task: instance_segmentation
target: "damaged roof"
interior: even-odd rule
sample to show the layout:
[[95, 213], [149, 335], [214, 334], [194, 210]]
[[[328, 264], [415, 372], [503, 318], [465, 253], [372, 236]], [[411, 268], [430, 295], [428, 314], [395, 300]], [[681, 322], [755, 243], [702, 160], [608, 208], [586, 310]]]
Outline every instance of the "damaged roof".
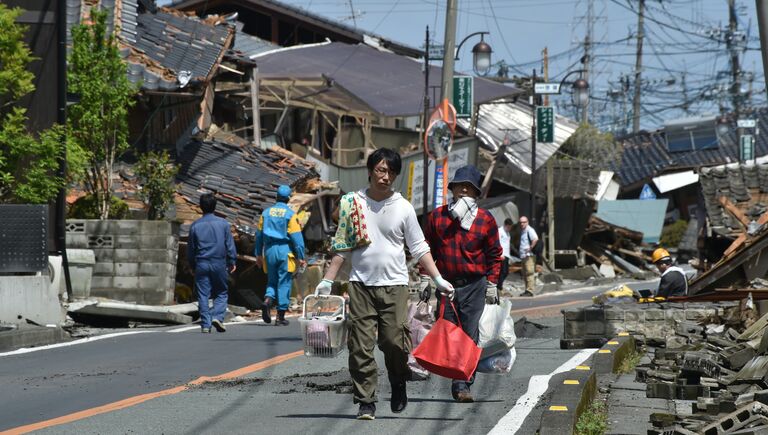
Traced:
[[[739, 151], [736, 141], [735, 129], [731, 128], [726, 134], [719, 137], [718, 146], [712, 148], [678, 152], [670, 152], [667, 147], [664, 129], [660, 129], [652, 132], [644, 131], [634, 135], [619, 139], [623, 144], [623, 148], [621, 162], [614, 168], [620, 180], [622, 186], [628, 186], [646, 181], [658, 174], [674, 169], [699, 167], [739, 162]], [[755, 155], [760, 156], [768, 154], [768, 140], [759, 134], [755, 141]], [[768, 109], [764, 108], [757, 111], [754, 116], [758, 121], [758, 128], [763, 131], [768, 127]]]
[[760, 159], [759, 163], [740, 164], [736, 163], [701, 169], [699, 179], [705, 203], [707, 214], [713, 227], [724, 227], [734, 231], [742, 231], [741, 224], [725, 210], [719, 202], [720, 197], [725, 196], [750, 219], [756, 220], [768, 210], [768, 159]]
[[[505, 151], [505, 155], [507, 159], [506, 165], [517, 172], [522, 172], [531, 175], [531, 131], [533, 119], [532, 109], [530, 105], [520, 102], [508, 102], [499, 100], [479, 105], [475, 134], [487, 150], [495, 152], [508, 136], [508, 144]], [[575, 131], [578, 126], [576, 122], [562, 116], [556, 116], [555, 122], [554, 143], [537, 143], [535, 169], [539, 169], [560, 147]], [[471, 123], [470, 119], [463, 118], [458, 120], [458, 126], [469, 133]]]
[[[257, 55], [253, 58], [258, 63], [260, 76], [267, 79], [271, 76], [285, 77], [290, 75], [296, 77], [324, 77], [348, 91], [374, 110], [377, 114], [385, 116], [411, 116], [418, 115], [423, 111], [424, 75], [422, 69], [422, 63], [408, 57], [378, 50], [364, 44], [353, 45], [339, 42], [332, 42], [293, 47]], [[521, 91], [496, 82], [476, 77], [474, 81], [474, 98], [476, 104], [518, 95]], [[430, 84], [440, 86], [441, 68], [432, 66], [430, 72]]]
[[312, 164], [286, 151], [277, 149], [263, 150], [246, 142], [231, 134], [218, 132], [206, 138], [194, 138], [187, 144], [177, 160], [181, 167], [177, 176], [180, 194], [188, 204], [195, 206], [199, 204], [200, 195], [207, 192], [214, 192], [218, 200], [217, 214], [221, 215], [247, 233], [251, 232], [263, 210], [274, 203], [278, 186], [285, 184], [293, 187], [318, 176]]
[[134, 83], [141, 82], [144, 90], [176, 90], [184, 87], [191, 82], [207, 82], [215, 71], [216, 66], [231, 43], [234, 29], [215, 18], [203, 20], [165, 8], [156, 8], [153, 0], [67, 0], [68, 45], [72, 46], [71, 31], [74, 26], [89, 17], [91, 8], [100, 8], [108, 13], [108, 31], [116, 30], [122, 53], [128, 63], [128, 79]]

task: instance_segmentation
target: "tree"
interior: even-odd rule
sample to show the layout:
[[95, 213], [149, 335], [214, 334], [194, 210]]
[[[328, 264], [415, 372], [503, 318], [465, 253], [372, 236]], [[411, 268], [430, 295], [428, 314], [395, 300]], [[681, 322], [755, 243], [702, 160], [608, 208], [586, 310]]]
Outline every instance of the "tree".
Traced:
[[620, 161], [622, 152], [621, 145], [615, 141], [611, 133], [605, 133], [588, 124], [581, 124], [573, 134], [565, 141], [560, 149], [561, 152], [573, 158], [590, 162], [600, 169], [607, 169], [613, 166]]
[[33, 57], [31, 52], [24, 42], [25, 26], [15, 23], [16, 18], [23, 12], [18, 8], [11, 9], [0, 3], [0, 50], [0, 203], [46, 203], [53, 199], [65, 181], [55, 175], [63, 145], [61, 139], [61, 129], [56, 127], [41, 133], [38, 139], [26, 129], [26, 109], [20, 105], [20, 99], [34, 90], [33, 75], [27, 68]]
[[83, 175], [84, 185], [89, 194], [94, 196], [100, 219], [109, 219], [113, 190], [112, 176], [114, 164], [118, 156], [128, 148], [128, 132], [127, 117], [129, 108], [135, 103], [133, 97], [138, 89], [127, 80], [127, 67], [121, 58], [115, 35], [107, 33], [107, 13], [92, 9], [90, 23], [77, 25], [73, 30], [73, 46], [69, 61], [68, 82], [69, 91], [80, 96], [80, 101], [68, 108], [68, 131], [70, 140], [83, 150], [88, 162]]
[[166, 212], [173, 200], [175, 191], [174, 179], [178, 171], [178, 166], [171, 163], [168, 153], [164, 151], [160, 153], [151, 152], [144, 154], [140, 157], [137, 165], [135, 171], [141, 183], [141, 189], [138, 196], [149, 206], [148, 219], [153, 220], [163, 219]]

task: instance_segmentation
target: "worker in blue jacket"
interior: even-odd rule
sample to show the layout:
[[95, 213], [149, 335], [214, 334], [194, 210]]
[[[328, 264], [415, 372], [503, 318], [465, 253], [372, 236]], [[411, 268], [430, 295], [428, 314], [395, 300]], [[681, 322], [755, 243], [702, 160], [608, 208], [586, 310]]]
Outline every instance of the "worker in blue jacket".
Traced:
[[[236, 269], [236, 261], [237, 255], [231, 230], [231, 225], [226, 220], [214, 215], [217, 201], [213, 193], [207, 193], [200, 196], [200, 206], [204, 215], [192, 224], [189, 231], [187, 259], [191, 268], [194, 272], [201, 326], [203, 333], [210, 333], [212, 325], [220, 332], [225, 332], [224, 317], [226, 311], [228, 298], [228, 272], [233, 273]], [[209, 308], [209, 300], [212, 296], [214, 301], [212, 314]]]
[[278, 187], [276, 204], [264, 210], [261, 216], [257, 227], [254, 254], [257, 258], [257, 263], [263, 265], [266, 269], [268, 280], [264, 304], [262, 308], [262, 317], [265, 323], [271, 323], [270, 309], [273, 304], [277, 300], [277, 316], [276, 325], [289, 325], [284, 315], [288, 309], [293, 274], [297, 269], [297, 261], [300, 267], [305, 267], [304, 242], [297, 214], [286, 205], [292, 192], [288, 185], [282, 185]]

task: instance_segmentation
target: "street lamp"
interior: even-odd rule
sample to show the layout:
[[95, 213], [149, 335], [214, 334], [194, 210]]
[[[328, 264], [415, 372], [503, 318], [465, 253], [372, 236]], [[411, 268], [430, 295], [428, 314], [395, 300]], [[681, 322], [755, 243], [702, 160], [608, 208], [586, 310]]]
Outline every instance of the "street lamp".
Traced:
[[473, 57], [473, 70], [477, 75], [486, 76], [490, 70], [492, 50], [491, 46], [484, 41], [484, 35], [489, 34], [489, 32], [482, 31], [473, 33], [464, 38], [459, 44], [456, 49], [455, 52], [454, 60], [459, 60], [459, 52], [463, 44], [470, 38], [477, 35], [480, 35], [481, 39], [472, 49]]
[[579, 107], [583, 110], [585, 109], [588, 103], [589, 99], [589, 84], [584, 78], [580, 78], [573, 82], [572, 87], [572, 101], [574, 105]]

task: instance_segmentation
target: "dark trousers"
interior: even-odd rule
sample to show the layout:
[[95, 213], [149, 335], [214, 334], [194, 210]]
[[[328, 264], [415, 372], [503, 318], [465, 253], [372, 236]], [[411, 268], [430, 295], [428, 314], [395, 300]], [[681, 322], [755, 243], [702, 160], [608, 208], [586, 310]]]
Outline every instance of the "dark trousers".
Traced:
[[[487, 279], [483, 276], [474, 281], [461, 287], [454, 285], [455, 289], [455, 297], [453, 302], [461, 322], [461, 326], [465, 333], [476, 343], [479, 341], [479, 323], [485, 304], [485, 295], [487, 284]], [[475, 372], [469, 381], [457, 380], [452, 381], [452, 392], [464, 391], [468, 391], [475, 378]], [[444, 317], [445, 319], [457, 324], [456, 315], [450, 305], [445, 308]], [[439, 297], [437, 309], [439, 313], [443, 297]]]
[[497, 288], [499, 291], [503, 289], [503, 284], [509, 273], [509, 258], [505, 257], [503, 257], [503, 263], [502, 261], [501, 269], [498, 282], [497, 284]]

